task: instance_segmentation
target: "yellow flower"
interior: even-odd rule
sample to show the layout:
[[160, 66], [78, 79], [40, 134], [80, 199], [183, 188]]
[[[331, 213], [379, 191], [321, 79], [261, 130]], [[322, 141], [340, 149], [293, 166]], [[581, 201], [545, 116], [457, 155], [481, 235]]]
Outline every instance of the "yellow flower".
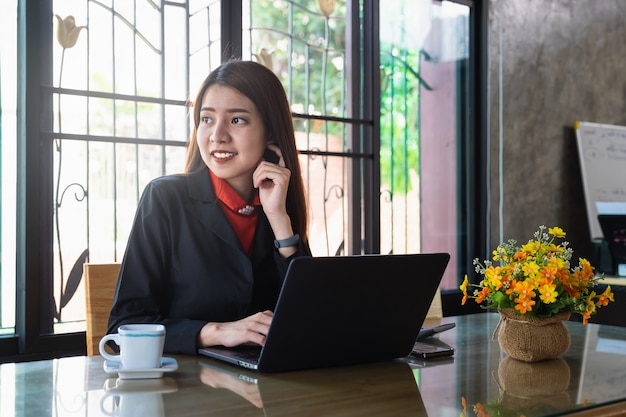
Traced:
[[556, 296], [558, 295], [555, 290], [557, 288], [553, 285], [549, 284], [544, 284], [539, 288], [540, 298], [543, 303], [548, 304], [556, 302]]
[[76, 26], [75, 19], [73, 16], [69, 15], [63, 20], [59, 15], [54, 14], [57, 20], [57, 40], [64, 49], [68, 49], [73, 47], [76, 43], [80, 33], [82, 29], [86, 28], [86, 26]]
[[548, 233], [557, 238], [562, 238], [566, 236], [566, 233], [559, 227], [553, 227], [548, 229]]
[[524, 271], [524, 275], [531, 278], [535, 278], [538, 275], [539, 271], [539, 267], [536, 262], [527, 262], [522, 265], [522, 270]]
[[527, 243], [523, 245], [522, 244], [521, 250], [522, 250], [528, 254], [533, 255], [539, 250], [541, 246], [540, 242], [532, 241], [531, 241]]
[[487, 281], [487, 285], [494, 288], [495, 290], [499, 290], [502, 286], [502, 281], [500, 275], [501, 271], [501, 267], [496, 267], [490, 266], [485, 272], [485, 278]]
[[466, 274], [463, 282], [460, 287], [460, 291], [461, 290], [463, 294], [462, 304], [463, 306], [466, 302], [468, 298], [467, 289], [467, 287], [469, 283], [467, 275]]

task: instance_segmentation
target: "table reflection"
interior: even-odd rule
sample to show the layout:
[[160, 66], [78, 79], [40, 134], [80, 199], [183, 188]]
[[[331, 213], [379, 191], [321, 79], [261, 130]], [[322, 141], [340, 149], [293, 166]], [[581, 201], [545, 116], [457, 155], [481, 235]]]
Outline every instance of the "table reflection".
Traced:
[[538, 362], [528, 363], [505, 357], [499, 363], [497, 374], [493, 375], [499, 389], [499, 397], [489, 402], [480, 402], [472, 403], [474, 399], [462, 397], [461, 401], [465, 414], [469, 406], [478, 416], [491, 415], [527, 416], [525, 417], [552, 415], [573, 409], [568, 390], [570, 383], [570, 368], [566, 361], [560, 358]]
[[121, 417], [142, 416], [164, 417], [163, 394], [176, 392], [178, 388], [175, 380], [171, 378], [145, 379], [130, 379], [108, 378], [104, 384], [104, 389], [105, 393], [100, 400], [100, 411], [107, 416], [117, 416]]
[[180, 367], [162, 378], [150, 380], [122, 380], [104, 371], [102, 357], [78, 357], [0, 365], [0, 399], [2, 416], [116, 416], [139, 415], [188, 417], [199, 416], [377, 416], [472, 416], [478, 403], [485, 412], [492, 405], [517, 416], [523, 413], [526, 417], [567, 414], [574, 411], [587, 410], [597, 415], [596, 405], [616, 404], [626, 410], [626, 328], [567, 322], [572, 342], [568, 351], [558, 360], [528, 364], [507, 358], [491, 335], [499, 317], [496, 313], [470, 316], [443, 319], [456, 322], [457, 327], [438, 336], [441, 341], [456, 348], [454, 356], [435, 360], [418, 360], [396, 361], [332, 368], [276, 373], [258, 373], [200, 356], [175, 356]]
[[225, 369], [221, 369], [210, 363], [202, 362], [202, 367], [200, 371], [200, 381], [205, 384], [213, 388], [220, 389], [226, 389], [238, 395], [253, 405], [257, 408], [263, 408], [263, 403], [261, 394], [256, 376], [251, 376], [234, 372], [233, 370]]
[[[388, 415], [426, 417], [427, 415], [413, 371], [407, 363], [397, 361], [336, 368], [269, 374], [258, 373], [209, 359], [200, 361], [201, 370], [199, 376], [201, 381], [216, 390], [226, 390], [238, 396], [241, 401], [263, 410], [264, 416], [283, 415], [314, 416], [384, 416]], [[287, 399], [298, 399], [291, 402]]]

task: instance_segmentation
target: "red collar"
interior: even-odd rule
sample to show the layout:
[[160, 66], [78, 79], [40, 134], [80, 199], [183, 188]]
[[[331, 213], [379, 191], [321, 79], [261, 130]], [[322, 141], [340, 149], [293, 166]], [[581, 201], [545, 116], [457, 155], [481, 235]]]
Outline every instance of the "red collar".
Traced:
[[209, 170], [210, 176], [216, 196], [224, 206], [234, 213], [245, 216], [249, 216], [256, 212], [257, 208], [261, 205], [258, 193], [255, 193], [252, 201], [248, 203], [238, 195], [236, 191], [224, 180], [217, 177]]

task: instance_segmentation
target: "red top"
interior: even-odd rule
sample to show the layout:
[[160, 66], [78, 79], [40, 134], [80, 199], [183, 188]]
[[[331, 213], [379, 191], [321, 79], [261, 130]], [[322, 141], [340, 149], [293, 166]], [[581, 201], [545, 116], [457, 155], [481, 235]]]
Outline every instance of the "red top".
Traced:
[[253, 242], [258, 216], [258, 210], [261, 205], [258, 193], [254, 194], [253, 201], [247, 204], [226, 181], [217, 177], [209, 170], [211, 180], [220, 205], [225, 215], [238, 237], [242, 246], [250, 258], [252, 254]]

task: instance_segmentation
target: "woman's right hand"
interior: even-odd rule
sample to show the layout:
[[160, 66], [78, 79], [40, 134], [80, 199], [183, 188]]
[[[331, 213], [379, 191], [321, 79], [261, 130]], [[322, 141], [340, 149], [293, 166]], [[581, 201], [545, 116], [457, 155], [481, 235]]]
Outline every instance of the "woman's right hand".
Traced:
[[210, 322], [203, 326], [198, 335], [198, 347], [205, 347], [219, 345], [230, 347], [246, 344], [254, 344], [263, 346], [265, 342], [265, 338], [269, 329], [273, 315], [272, 311], [266, 310], [237, 321], [220, 323]]

